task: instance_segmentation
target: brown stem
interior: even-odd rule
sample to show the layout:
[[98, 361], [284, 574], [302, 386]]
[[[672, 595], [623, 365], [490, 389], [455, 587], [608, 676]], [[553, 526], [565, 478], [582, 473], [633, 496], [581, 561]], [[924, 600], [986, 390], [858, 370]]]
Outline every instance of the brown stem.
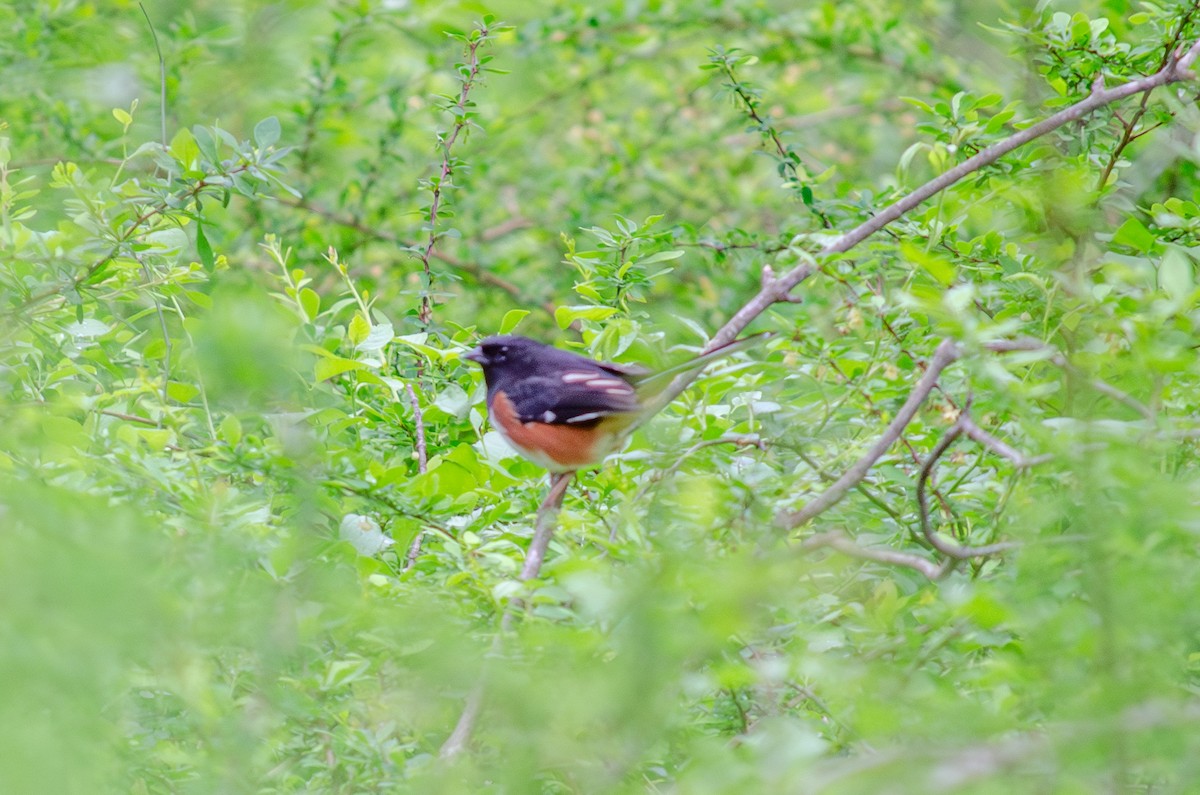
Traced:
[[[775, 303], [787, 301], [792, 290], [816, 271], [816, 260], [848, 251], [933, 196], [1012, 151], [1030, 142], [1117, 100], [1196, 77], [1189, 71], [1200, 52], [1200, 40], [1185, 51], [1173, 53], [1164, 67], [1154, 74], [1108, 89], [1098, 86], [1083, 100], [985, 149], [916, 189], [855, 228], [825, 246], [815, 257], [773, 280], [765, 280], [759, 292], [737, 311], [712, 337], [705, 349], [711, 351], [732, 341], [755, 319]], [[697, 374], [683, 373], [654, 401], [656, 406], [668, 404], [691, 383]]]
[[797, 511], [781, 512], [776, 519], [786, 529], [793, 529], [806, 523], [841, 500], [848, 491], [862, 481], [870, 469], [901, 435], [937, 382], [941, 372], [959, 356], [959, 349], [951, 340], [944, 340], [937, 349], [924, 375], [913, 389], [905, 403], [878, 441], [826, 491]]
[[[565, 493], [574, 477], [574, 472], [552, 474], [550, 489], [538, 509], [534, 536], [527, 553], [519, 579], [525, 581], [535, 578], [539, 572], [554, 530], [555, 518], [562, 504]], [[439, 751], [439, 756], [444, 759], [453, 758], [465, 750], [479, 716], [485, 691], [488, 671], [486, 667], [466, 698], [462, 712], [453, 730]], [[501, 631], [493, 637], [492, 656], [499, 652], [502, 636], [511, 626], [513, 614], [510, 609], [505, 611], [501, 621]]]
[[430, 260], [438, 238], [437, 224], [444, 187], [451, 176], [453, 169], [452, 149], [459, 136], [469, 124], [468, 97], [483, 67], [477, 55], [479, 46], [488, 38], [488, 28], [481, 27], [478, 31], [480, 35], [470, 38], [467, 51], [467, 71], [462, 79], [459, 97], [451, 109], [456, 121], [447, 137], [438, 136], [442, 152], [440, 173], [436, 181], [432, 183], [431, 199], [427, 219], [429, 234], [420, 258], [426, 281], [426, 289], [422, 295], [419, 316], [422, 323], [428, 325], [432, 319], [432, 291], [434, 280]]
[[946, 562], [940, 564], [916, 555], [887, 549], [862, 547], [840, 532], [829, 532], [807, 537], [800, 546], [800, 550], [813, 550], [827, 547], [854, 558], [914, 569], [932, 580], [940, 579], [951, 570], [954, 559], [948, 558]]
[[928, 457], [920, 472], [917, 482], [917, 499], [923, 536], [930, 546], [949, 558], [956, 560], [992, 555], [1015, 548], [1013, 544], [999, 543], [976, 547], [962, 546], [944, 540], [938, 536], [930, 518], [926, 493], [927, 483], [937, 462], [964, 431], [963, 418], [967, 416], [964, 412], [959, 419], [942, 438]]
[[539, 572], [555, 526], [555, 519], [562, 504], [565, 493], [575, 475], [574, 471], [552, 475], [550, 489], [538, 510], [534, 536], [526, 555], [525, 561], [519, 578], [524, 581], [536, 577]]

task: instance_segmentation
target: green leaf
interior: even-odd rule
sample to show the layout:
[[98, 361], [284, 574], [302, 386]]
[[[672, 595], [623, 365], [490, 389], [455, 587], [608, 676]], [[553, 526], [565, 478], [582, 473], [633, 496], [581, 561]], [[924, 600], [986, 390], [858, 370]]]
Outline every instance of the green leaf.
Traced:
[[1155, 237], [1136, 216], [1130, 215], [1114, 234], [1112, 240], [1113, 244], [1129, 246], [1142, 253], [1150, 253], [1154, 248], [1157, 241]]
[[172, 157], [186, 170], [198, 168], [198, 160], [202, 151], [197, 140], [187, 128], [180, 128], [173, 137], [169, 146], [169, 151]]
[[299, 295], [299, 301], [308, 319], [312, 321], [318, 317], [320, 308], [320, 295], [310, 288], [301, 288]]
[[314, 376], [318, 382], [327, 380], [343, 373], [354, 370], [364, 370], [369, 366], [364, 363], [356, 360], [347, 359], [339, 357], [317, 359], [314, 366]]
[[950, 259], [936, 252], [928, 251], [921, 247], [906, 241], [902, 246], [902, 252], [905, 258], [918, 266], [933, 277], [940, 285], [947, 286], [954, 282], [955, 275], [955, 269]]
[[1158, 270], [1159, 286], [1168, 296], [1177, 300], [1182, 300], [1189, 296], [1195, 288], [1195, 281], [1192, 262], [1185, 252], [1174, 246], [1170, 246], [1167, 250], [1160, 263]]
[[502, 318], [498, 333], [501, 334], [508, 334], [512, 332], [526, 316], [530, 314], [529, 310], [514, 309], [507, 312]]
[[281, 135], [281, 126], [278, 118], [273, 115], [262, 120], [255, 126], [253, 135], [255, 142], [260, 148], [265, 149], [269, 147], [278, 141]]
[[228, 414], [221, 422], [219, 426], [219, 434], [231, 447], [237, 445], [241, 439], [243, 434], [242, 424], [236, 415]]
[[356, 312], [348, 326], [347, 335], [349, 341], [352, 345], [357, 346], [364, 342], [369, 336], [371, 332], [371, 324], [360, 312]]
[[674, 260], [683, 256], [685, 252], [682, 250], [671, 250], [667, 251], [663, 251], [650, 255], [643, 259], [639, 260], [639, 265], [646, 265], [657, 262]]
[[618, 312], [616, 308], [600, 306], [577, 305], [558, 307], [555, 311], [555, 319], [560, 328], [566, 328], [577, 320], [590, 320], [597, 321], [610, 317]]
[[203, 224], [198, 221], [196, 225], [196, 246], [199, 259], [206, 272], [213, 273], [215, 269], [215, 258], [213, 250], [204, 232]]
[[167, 385], [167, 394], [170, 399], [180, 403], [188, 403], [198, 396], [200, 392], [199, 388], [193, 384], [176, 381], [170, 381]]

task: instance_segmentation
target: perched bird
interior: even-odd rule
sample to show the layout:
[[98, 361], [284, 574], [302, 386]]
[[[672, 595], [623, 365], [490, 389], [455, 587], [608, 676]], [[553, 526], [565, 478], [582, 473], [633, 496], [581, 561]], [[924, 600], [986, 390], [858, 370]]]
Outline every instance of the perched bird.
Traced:
[[553, 473], [567, 473], [593, 466], [622, 447], [629, 434], [657, 408], [652, 401], [680, 373], [697, 371], [714, 360], [741, 350], [770, 335], [766, 333], [740, 339], [657, 373], [640, 367], [600, 362], [520, 336], [510, 335], [488, 337], [463, 357], [481, 365], [486, 380], [488, 413], [496, 430], [523, 456]]

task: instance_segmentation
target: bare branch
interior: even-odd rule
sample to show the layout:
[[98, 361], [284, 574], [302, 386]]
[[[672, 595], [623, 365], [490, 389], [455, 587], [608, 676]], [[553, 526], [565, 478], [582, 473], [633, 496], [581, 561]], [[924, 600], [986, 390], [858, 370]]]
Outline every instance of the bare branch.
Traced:
[[[418, 470], [423, 475], [427, 470], [427, 451], [425, 427], [419, 401], [415, 391], [411, 383], [406, 383], [405, 387], [413, 410], [415, 445], [418, 458]], [[424, 534], [423, 530], [418, 530], [411, 543], [406, 556], [406, 569], [413, 565], [420, 553]]]
[[[567, 489], [575, 476], [574, 472], [552, 474], [550, 489], [538, 509], [534, 535], [527, 553], [519, 579], [525, 581], [535, 578], [539, 572], [554, 529], [555, 519], [561, 506]], [[440, 749], [439, 756], [444, 759], [452, 758], [465, 751], [479, 715], [487, 684], [488, 670], [486, 665], [466, 699], [462, 712], [454, 728]], [[509, 630], [513, 619], [513, 613], [511, 605], [501, 618], [500, 630], [493, 638], [491, 654], [495, 655], [500, 649], [503, 635]]]
[[[313, 213], [336, 225], [351, 229], [367, 237], [409, 249], [415, 248], [416, 244], [405, 240], [393, 233], [350, 217], [342, 215], [303, 198], [297, 199], [284, 195], [272, 197], [280, 204]], [[431, 257], [465, 274], [480, 283], [498, 288], [523, 304], [530, 299], [519, 286], [497, 275], [478, 263], [466, 261], [435, 248]], [[480, 233], [478, 239], [484, 242], [489, 242], [509, 233], [533, 225], [525, 218], [512, 218]], [[543, 302], [538, 305], [553, 316], [556, 306], [551, 302]]]
[[888, 549], [862, 547], [840, 532], [828, 532], [806, 538], [800, 546], [800, 550], [813, 550], [827, 547], [854, 558], [914, 569], [931, 580], [940, 579], [952, 570], [955, 560], [951, 558], [940, 564], [919, 556]]
[[1049, 361], [1061, 369], [1074, 376], [1083, 380], [1093, 389], [1132, 409], [1146, 419], [1153, 422], [1156, 418], [1154, 411], [1143, 403], [1122, 390], [1097, 377], [1087, 374], [1069, 360], [1063, 353], [1052, 346], [1034, 338], [1024, 337], [1013, 340], [1004, 340], [987, 343], [984, 347], [991, 351], [1000, 352], [1035, 351], [1044, 350], [1050, 353]]
[[427, 469], [427, 453], [426, 436], [423, 415], [418, 398], [411, 383], [406, 383], [405, 386], [413, 412], [414, 431], [416, 451], [418, 455], [418, 467], [421, 474], [425, 473]]
[[[911, 192], [862, 224], [828, 244], [816, 255], [816, 259], [846, 252], [933, 196], [1024, 145], [1117, 100], [1178, 82], [1195, 79], [1190, 70], [1200, 53], [1200, 40], [1185, 51], [1177, 51], [1156, 74], [1134, 80], [1115, 87], [1095, 90], [1079, 102], [987, 148]], [[737, 311], [713, 336], [704, 351], [713, 350], [732, 341], [754, 320], [774, 303], [788, 301], [792, 290], [816, 271], [815, 264], [807, 262], [762, 285], [758, 293]], [[684, 372], [658, 397], [665, 406], [688, 387], [697, 374]]]
[[[484, 680], [482, 675], [467, 696], [463, 709], [453, 730], [439, 750], [439, 757], [443, 759], [450, 759], [457, 756], [465, 750], [478, 718], [481, 709], [484, 692]], [[501, 635], [496, 635], [497, 641]]]
[[635, 503], [644, 497], [655, 483], [662, 481], [674, 475], [690, 456], [704, 448], [726, 444], [731, 444], [740, 447], [754, 446], [762, 450], [766, 450], [766, 442], [760, 437], [756, 435], [749, 435], [734, 434], [697, 442], [676, 457], [674, 461], [666, 468], [653, 473], [634, 498]]
[[944, 340], [937, 349], [924, 375], [913, 389], [905, 403], [877, 442], [827, 490], [798, 511], [782, 512], [777, 516], [777, 521], [786, 529], [793, 529], [806, 523], [841, 500], [848, 491], [864, 479], [870, 469], [901, 435], [904, 429], [911, 421], [926, 398], [936, 385], [942, 371], [960, 356], [958, 348], [951, 340]]
[[980, 428], [964, 410], [957, 421], [964, 433], [974, 441], [1001, 456], [1010, 460], [1019, 469], [1026, 469], [1052, 459], [1049, 454], [1031, 458], [1026, 456], [1019, 451]]
[[964, 431], [963, 420], [967, 415], [963, 411], [958, 420], [942, 438], [929, 455], [921, 469], [917, 482], [917, 498], [923, 536], [930, 546], [950, 558], [958, 560], [992, 555], [1015, 548], [1014, 544], [1000, 543], [976, 547], [968, 547], [948, 542], [939, 537], [931, 523], [926, 492], [927, 483], [937, 462]]
[[534, 536], [526, 555], [525, 561], [520, 576], [520, 580], [530, 580], [538, 575], [555, 526], [555, 519], [563, 501], [567, 489], [574, 477], [574, 472], [552, 475], [551, 485], [546, 497], [538, 509]]
[[1057, 352], [1049, 359], [1054, 364], [1073, 376], [1083, 379], [1092, 389], [1105, 395], [1135, 411], [1144, 418], [1152, 422], [1156, 420], [1155, 412], [1147, 406], [1120, 389], [1097, 377], [1089, 376], [1069, 361], [1061, 352]]

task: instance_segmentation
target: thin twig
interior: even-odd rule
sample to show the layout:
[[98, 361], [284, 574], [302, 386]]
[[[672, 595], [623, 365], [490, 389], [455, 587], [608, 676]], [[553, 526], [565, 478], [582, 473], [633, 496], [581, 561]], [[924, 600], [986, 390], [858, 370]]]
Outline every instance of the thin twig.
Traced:
[[411, 383], [406, 383], [405, 387], [411, 403], [413, 414], [415, 445], [418, 458], [418, 470], [423, 475], [427, 469], [427, 451], [425, 427], [419, 400]]
[[[1148, 110], [1150, 94], [1148, 92], [1143, 94], [1142, 98], [1132, 117], [1127, 122], [1119, 113], [1115, 114], [1123, 129], [1121, 137], [1108, 159], [1097, 182], [1095, 189], [1098, 193], [1106, 186], [1112, 173], [1128, 144], [1160, 125], [1156, 124], [1145, 130], [1135, 133], [1135, 129]], [[1191, 8], [1179, 17], [1177, 30], [1165, 47], [1162, 59], [1159, 64], [1159, 70], [1165, 68], [1176, 55], [1185, 30], [1191, 19], [1200, 8], [1200, 2], [1194, 2]], [[1103, 80], [1103, 74], [1096, 79]]]
[[904, 429], [915, 416], [920, 406], [935, 386], [942, 371], [959, 357], [959, 348], [948, 338], [939, 345], [924, 375], [913, 389], [905, 403], [877, 442], [831, 486], [818, 497], [797, 511], [781, 512], [776, 519], [785, 529], [793, 529], [806, 523], [841, 500], [848, 491], [864, 479], [870, 469], [901, 435]]
[[158, 59], [160, 76], [160, 111], [161, 143], [166, 150], [169, 145], [167, 134], [166, 115], [167, 111], [166, 94], [166, 71], [165, 62], [154, 25], [143, 3], [139, 1], [139, 7], [142, 11], [152, 35]]
[[762, 450], [766, 449], [767, 444], [759, 435], [743, 434], [734, 434], [697, 442], [682, 453], [677, 455], [672, 463], [667, 467], [653, 473], [634, 497], [634, 502], [640, 501], [649, 491], [655, 483], [669, 478], [677, 472], [690, 456], [702, 449], [709, 447], [727, 444], [731, 444], [740, 447], [754, 446]]
[[941, 579], [952, 569], [955, 562], [954, 558], [948, 558], [941, 564], [916, 555], [887, 549], [862, 547], [840, 532], [828, 532], [806, 538], [800, 546], [801, 550], [808, 551], [827, 547], [854, 558], [914, 569], [931, 580]]
[[1093, 377], [1086, 374], [1066, 358], [1062, 353], [1057, 352], [1051, 356], [1051, 362], [1071, 375], [1081, 378], [1094, 390], [1101, 393], [1126, 406], [1139, 414], [1145, 419], [1154, 422], [1156, 418], [1154, 411], [1150, 408], [1122, 390], [1097, 377]]
[[[427, 455], [426, 436], [422, 413], [418, 397], [411, 383], [406, 383], [405, 387], [413, 410], [415, 446], [418, 458], [418, 470], [420, 474], [425, 474], [427, 470]], [[411, 543], [406, 556], [405, 570], [413, 565], [420, 554], [424, 535], [423, 529], [418, 529]]]
[[[164, 364], [162, 376], [161, 397], [164, 406], [169, 405], [169, 390], [171, 370], [171, 361], [173, 345], [161, 299], [156, 291], [149, 288], [148, 292], [154, 305], [164, 344]], [[131, 255], [139, 265], [146, 284], [153, 281], [149, 267], [136, 250], [131, 250]]]
[[[443, 759], [450, 759], [462, 753], [466, 748], [481, 710], [485, 687], [485, 675], [487, 671], [486, 667], [466, 697], [462, 711], [454, 728], [439, 750], [439, 757]], [[499, 650], [501, 636], [498, 632], [494, 637], [492, 648], [494, 652]]]
[[456, 103], [448, 109], [456, 120], [447, 136], [437, 136], [442, 152], [442, 159], [439, 176], [431, 183], [431, 198], [427, 219], [429, 234], [420, 258], [426, 281], [426, 288], [422, 295], [418, 318], [427, 326], [432, 320], [432, 296], [434, 277], [430, 264], [433, 251], [439, 237], [437, 226], [439, 212], [443, 196], [443, 187], [447, 186], [455, 166], [451, 151], [461, 132], [469, 125], [468, 97], [482, 69], [482, 64], [477, 56], [478, 49], [488, 38], [489, 30], [485, 25], [478, 28], [479, 35], [470, 37], [468, 41], [466, 70], [462, 77], [459, 96]]
[[554, 530], [556, 516], [562, 504], [565, 493], [574, 476], [575, 472], [553, 474], [550, 488], [545, 499], [538, 509], [534, 536], [526, 555], [523, 567], [519, 578], [523, 581], [531, 579], [538, 575]]
[[130, 422], [140, 423], [157, 427], [161, 427], [161, 420], [156, 420], [141, 416], [128, 414], [111, 410], [101, 409], [97, 413]]
[[1001, 440], [993, 436], [978, 426], [964, 410], [957, 421], [961, 425], [963, 433], [974, 441], [1001, 456], [1008, 459], [1019, 469], [1027, 469], [1049, 460], [1053, 457], [1048, 454], [1030, 458]]
[[[417, 245], [386, 230], [341, 214], [316, 204], [305, 198], [297, 198], [281, 195], [272, 198], [280, 204], [313, 213], [335, 224], [358, 232], [373, 239], [408, 249], [415, 249]], [[466, 261], [445, 252], [435, 249], [431, 257], [469, 276], [479, 283], [501, 289], [523, 305], [530, 300], [522, 288], [487, 269], [480, 264]], [[514, 231], [532, 226], [532, 222], [523, 218], [511, 218], [481, 232], [478, 237], [480, 241], [489, 242]], [[557, 308], [553, 302], [543, 301], [537, 305], [552, 316]]]
[[976, 557], [983, 557], [1014, 549], [1016, 545], [1008, 543], [999, 543], [975, 547], [958, 545], [944, 540], [938, 536], [931, 522], [926, 493], [927, 483], [937, 462], [964, 431], [964, 419], [967, 415], [964, 411], [955, 423], [934, 448], [927, 458], [919, 474], [917, 482], [917, 499], [923, 536], [930, 546], [949, 558], [960, 560]]

